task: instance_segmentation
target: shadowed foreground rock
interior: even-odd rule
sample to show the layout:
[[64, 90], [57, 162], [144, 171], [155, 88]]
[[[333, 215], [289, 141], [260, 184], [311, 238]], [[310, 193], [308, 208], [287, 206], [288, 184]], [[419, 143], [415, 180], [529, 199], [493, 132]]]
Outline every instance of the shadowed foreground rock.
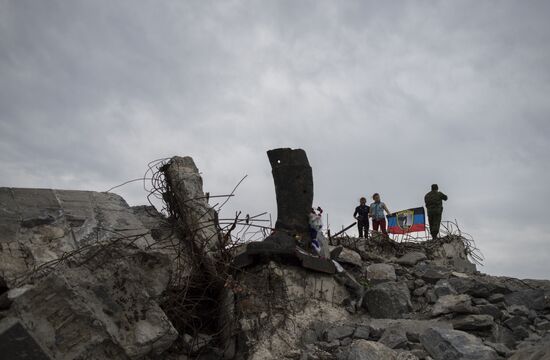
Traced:
[[30, 333], [24, 328], [16, 318], [5, 318], [0, 324], [0, 354], [2, 354], [2, 358], [9, 359], [20, 359], [22, 358], [36, 360], [49, 360], [50, 358], [47, 354], [34, 339]]
[[1, 258], [9, 260], [0, 262], [0, 272], [11, 289], [6, 293], [11, 304], [5, 316], [19, 319], [21, 326], [39, 343], [45, 354], [55, 359], [100, 358], [122, 359], [143, 357], [147, 354], [160, 353], [169, 348], [178, 335], [171, 323], [155, 301], [167, 286], [170, 274], [170, 257], [147, 247], [154, 242], [148, 231], [136, 217], [123, 199], [113, 194], [75, 191], [1, 188], [3, 213], [10, 215], [1, 218], [3, 226], [11, 231], [0, 234], [2, 247]]

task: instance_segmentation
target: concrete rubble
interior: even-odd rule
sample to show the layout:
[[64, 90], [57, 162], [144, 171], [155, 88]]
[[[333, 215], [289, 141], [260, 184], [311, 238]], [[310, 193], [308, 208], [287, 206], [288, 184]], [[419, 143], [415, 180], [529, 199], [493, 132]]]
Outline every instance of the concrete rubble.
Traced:
[[330, 248], [331, 259], [313, 256], [308, 241], [307, 216], [314, 198], [312, 170], [303, 150], [277, 149], [269, 152], [278, 204], [278, 217], [274, 232], [264, 240], [224, 251], [227, 241], [204, 191], [198, 169], [190, 157], [175, 157], [163, 164], [168, 217], [150, 206], [129, 207], [121, 197], [111, 193], [42, 189], [0, 188], [0, 354], [11, 359], [293, 359], [308, 360], [419, 359], [434, 360], [467, 359], [550, 359], [550, 281], [513, 279], [482, 274], [469, 259], [464, 239], [454, 235], [418, 243], [398, 243], [375, 236], [366, 239], [336, 238]]
[[78, 191], [0, 188], [2, 220], [3, 231], [0, 235], [1, 252], [0, 273], [10, 290], [1, 295], [9, 305], [2, 316], [17, 319], [19, 326], [38, 342], [44, 353], [52, 359], [98, 358], [107, 357], [115, 359], [139, 358], [150, 353], [160, 353], [170, 347], [178, 334], [156, 301], [168, 284], [170, 273], [170, 257], [149, 248], [154, 242], [149, 233], [121, 197], [112, 194]]

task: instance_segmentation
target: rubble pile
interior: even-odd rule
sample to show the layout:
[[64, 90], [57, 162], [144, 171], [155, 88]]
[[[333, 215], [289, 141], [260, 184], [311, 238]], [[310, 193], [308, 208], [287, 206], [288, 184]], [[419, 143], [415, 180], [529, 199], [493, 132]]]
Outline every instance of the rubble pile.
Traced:
[[[342, 246], [336, 259], [345, 269], [345, 275], [361, 286], [359, 290], [344, 281], [342, 273], [328, 276], [276, 262], [255, 266], [243, 275], [243, 289], [251, 289], [237, 306], [241, 309], [241, 330], [249, 347], [247, 354], [252, 359], [270, 358], [309, 359], [471, 359], [541, 359], [540, 354], [547, 354], [550, 347], [550, 281], [524, 280], [486, 275], [477, 271], [474, 264], [464, 265], [467, 258], [461, 238], [452, 236], [424, 243], [394, 243], [390, 240], [375, 236], [368, 239], [342, 239]], [[251, 273], [260, 279], [251, 284]], [[303, 272], [308, 272], [308, 282], [304, 280]]]
[[456, 234], [424, 242], [395, 242], [374, 233], [369, 239], [333, 238], [323, 258], [312, 251], [307, 225], [313, 194], [312, 172], [303, 150], [278, 149], [268, 152], [274, 178], [279, 212], [274, 231], [262, 241], [236, 245], [219, 226], [217, 214], [209, 205], [198, 169], [190, 157], [175, 157], [159, 166], [160, 191], [167, 207], [166, 216], [151, 206], [129, 207], [120, 196], [110, 193], [41, 189], [0, 188], [0, 354], [7, 359], [173, 359], [297, 359], [304, 360], [427, 359], [440, 360], [463, 359], [550, 359], [550, 281], [490, 276], [479, 272], [471, 258], [467, 240]]
[[[356, 250], [348, 249], [347, 253], [356, 252], [363, 260], [360, 266], [341, 257], [337, 258], [365, 287], [361, 307], [354, 310], [347, 308], [353, 319], [335, 323], [323, 321], [312, 324], [309, 330], [316, 332], [314, 337], [311, 332], [302, 337], [301, 347], [312, 358], [341, 359], [402, 359], [497, 359], [511, 357], [521, 359], [537, 358], [526, 354], [548, 351], [550, 344], [550, 281], [522, 280], [511, 278], [491, 276], [479, 273], [472, 264], [468, 273], [462, 272], [451, 265], [451, 253], [442, 259], [417, 250], [398, 256], [388, 256], [387, 244], [381, 243], [388, 240], [376, 237], [368, 240]], [[386, 354], [379, 357], [359, 356], [357, 348], [369, 348], [373, 352]], [[454, 244], [452, 248], [460, 248], [460, 238], [449, 237], [438, 240], [440, 244]], [[392, 244], [396, 249], [408, 244]], [[380, 251], [373, 251], [376, 247], [375, 243], [379, 244]], [[429, 243], [414, 247], [434, 245]]]
[[[18, 340], [23, 343], [18, 345], [24, 352], [27, 343], [38, 342], [42, 350], [32, 358], [58, 359], [99, 358], [123, 359], [143, 357], [148, 354], [161, 353], [170, 347], [178, 334], [156, 300], [164, 291], [169, 283], [171, 263], [169, 256], [149, 246], [155, 243], [149, 232], [118, 195], [94, 192], [33, 189], [1, 188], [0, 245], [0, 275], [5, 285], [0, 297], [1, 325], [5, 330], [0, 337], [0, 351], [11, 359], [22, 358], [14, 344]], [[10, 340], [10, 329], [17, 325], [22, 334]]]

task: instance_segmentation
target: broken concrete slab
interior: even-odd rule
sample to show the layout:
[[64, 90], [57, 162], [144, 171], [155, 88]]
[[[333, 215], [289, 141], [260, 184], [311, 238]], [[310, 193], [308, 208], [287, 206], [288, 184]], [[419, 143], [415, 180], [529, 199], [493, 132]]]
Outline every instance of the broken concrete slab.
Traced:
[[337, 326], [331, 327], [326, 330], [323, 335], [323, 339], [328, 342], [331, 342], [335, 340], [339, 340], [345, 338], [345, 337], [349, 337], [354, 333], [355, 329], [355, 327], [347, 325], [341, 325]]
[[[236, 332], [240, 335], [237, 345], [236, 357], [255, 359], [280, 359], [304, 340], [309, 345], [317, 340], [328, 327], [322, 323], [348, 322], [349, 315], [343, 306], [352, 295], [345, 286], [337, 282], [334, 276], [317, 272], [309, 271], [300, 266], [293, 266], [272, 261], [267, 264], [261, 264], [248, 268], [237, 275], [236, 279], [239, 283], [240, 291], [235, 294], [235, 313], [239, 314]], [[275, 329], [282, 336], [270, 336]], [[289, 328], [284, 324], [293, 324]]]
[[0, 271], [9, 286], [16, 286], [16, 279], [33, 269], [45, 263], [59, 259], [66, 254], [94, 243], [104, 243], [116, 241], [142, 248], [153, 242], [149, 232], [135, 216], [124, 200], [116, 194], [66, 190], [7, 188], [0, 188], [1, 209], [0, 226], [7, 231], [0, 231]]
[[445, 295], [438, 298], [432, 310], [432, 316], [437, 316], [449, 313], [453, 313], [470, 314], [476, 313], [476, 309], [472, 306], [471, 297], [465, 294], [458, 295]]
[[406, 333], [408, 338], [414, 339], [417, 343], [422, 334], [429, 329], [435, 327], [439, 327], [448, 329], [452, 329], [452, 325], [448, 322], [439, 320], [430, 320], [398, 319], [381, 319], [373, 318], [361, 324], [367, 328], [368, 328], [373, 337], [381, 337], [386, 330], [390, 328], [396, 328], [403, 329]]
[[484, 344], [494, 349], [497, 353], [498, 354], [506, 358], [510, 356], [513, 352], [505, 345], [500, 343], [496, 343], [488, 341], [484, 341]]
[[482, 277], [476, 277], [464, 278], [452, 277], [448, 279], [449, 284], [459, 293], [464, 293], [476, 297], [487, 298], [496, 293], [506, 294], [512, 292], [507, 287], [506, 283], [500, 279], [488, 276], [484, 276]]
[[15, 318], [8, 317], [1, 320], [0, 323], [0, 353], [2, 358], [13, 360], [21, 359], [44, 360], [51, 360], [53, 359], [46, 350], [39, 345], [39, 344], [21, 323]]
[[452, 319], [453, 328], [457, 330], [472, 331], [479, 331], [490, 330], [494, 324], [494, 318], [489, 315], [480, 314], [482, 315], [464, 315], [458, 316]]
[[546, 292], [540, 289], [526, 289], [505, 295], [505, 303], [510, 306], [515, 305], [520, 305], [524, 306], [529, 309], [542, 310], [546, 308], [550, 308], [550, 303], [547, 303], [546, 298], [550, 299], [550, 291]]
[[301, 261], [301, 264], [304, 268], [312, 270], [329, 274], [336, 274], [336, 268], [334, 264], [331, 260], [322, 258], [315, 256], [302, 252], [297, 252], [296, 254], [297, 258]]
[[429, 283], [435, 284], [441, 279], [445, 279], [449, 278], [451, 272], [448, 268], [431, 263], [418, 263], [414, 268], [414, 272], [416, 276], [421, 278], [425, 281]]
[[420, 252], [409, 252], [404, 255], [398, 259], [397, 258], [396, 263], [401, 265], [408, 266], [413, 266], [417, 263], [428, 258], [426, 256], [424, 253]]
[[451, 268], [455, 271], [471, 274], [476, 271], [476, 265], [468, 259], [468, 253], [466, 250], [466, 246], [459, 236], [448, 236], [448, 237], [440, 239], [441, 245], [436, 248], [432, 255], [435, 258], [434, 263], [442, 266]]
[[340, 245], [339, 246], [331, 247], [330, 254], [330, 258], [333, 260], [337, 260], [339, 255], [344, 249], [344, 247]]
[[390, 264], [381, 263], [379, 264], [373, 264], [369, 265], [366, 269], [367, 279], [371, 284], [376, 284], [389, 281], [396, 281], [396, 277], [395, 268]]
[[403, 317], [405, 314], [409, 313], [412, 308], [409, 290], [405, 283], [385, 282], [376, 285], [368, 289], [365, 294], [363, 305], [371, 315], [373, 318], [389, 318], [394, 319]]
[[428, 353], [436, 360], [445, 360], [449, 359], [458, 360], [495, 360], [499, 358], [496, 352], [491, 348], [484, 345], [480, 339], [470, 334], [461, 331], [438, 328], [430, 328], [421, 337], [421, 341]]
[[508, 359], [513, 360], [537, 360], [550, 359], [550, 335], [546, 335], [546, 336], [536, 343], [530, 346], [526, 346], [518, 350]]
[[452, 286], [447, 279], [440, 279], [434, 286], [434, 292], [437, 297], [441, 297], [447, 295], [453, 295], [457, 293], [455, 289]]
[[274, 233], [262, 241], [246, 243], [234, 258], [231, 265], [236, 268], [244, 268], [257, 263], [260, 261], [277, 260], [284, 258], [291, 262], [293, 260], [301, 265], [305, 268], [324, 273], [331, 274], [336, 273], [336, 268], [333, 262], [329, 259], [323, 258], [309, 253], [297, 247], [294, 239], [286, 234], [282, 233]]
[[384, 332], [381, 338], [380, 338], [379, 342], [393, 349], [406, 349], [408, 341], [406, 331], [402, 327], [396, 326], [389, 326]]
[[379, 342], [370, 341], [361, 339], [356, 339], [351, 345], [347, 360], [391, 360], [406, 359], [413, 360], [418, 358], [410, 353], [400, 353], [390, 348]]
[[166, 288], [169, 278], [169, 267], [168, 259], [162, 255], [123, 248], [116, 249], [112, 248], [109, 252], [90, 259], [85, 267], [59, 267], [31, 288], [15, 299], [10, 309], [10, 313], [19, 318], [23, 326], [33, 333], [45, 348], [57, 359], [73, 359], [81, 357], [122, 359], [139, 357], [151, 352], [158, 353], [167, 349], [176, 338], [178, 334], [167, 317], [154, 300]]
[[[341, 263], [352, 265], [360, 268], [364, 265], [363, 264], [361, 257], [356, 251], [346, 248], [342, 248], [342, 249], [338, 255], [335, 259], [336, 260]], [[331, 257], [332, 259], [332, 254]]]
[[279, 255], [295, 255], [296, 251], [296, 242], [294, 238], [285, 233], [277, 232], [267, 237], [264, 241], [251, 242], [246, 245], [246, 255], [262, 255], [266, 256]]

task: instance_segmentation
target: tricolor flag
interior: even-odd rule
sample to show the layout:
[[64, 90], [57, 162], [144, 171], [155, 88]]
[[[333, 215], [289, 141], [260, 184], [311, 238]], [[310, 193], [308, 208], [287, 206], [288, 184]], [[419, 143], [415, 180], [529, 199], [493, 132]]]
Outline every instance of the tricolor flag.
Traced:
[[425, 213], [423, 207], [416, 208], [400, 211], [387, 216], [388, 222], [388, 232], [394, 234], [403, 234], [413, 232], [420, 232], [425, 231]]

